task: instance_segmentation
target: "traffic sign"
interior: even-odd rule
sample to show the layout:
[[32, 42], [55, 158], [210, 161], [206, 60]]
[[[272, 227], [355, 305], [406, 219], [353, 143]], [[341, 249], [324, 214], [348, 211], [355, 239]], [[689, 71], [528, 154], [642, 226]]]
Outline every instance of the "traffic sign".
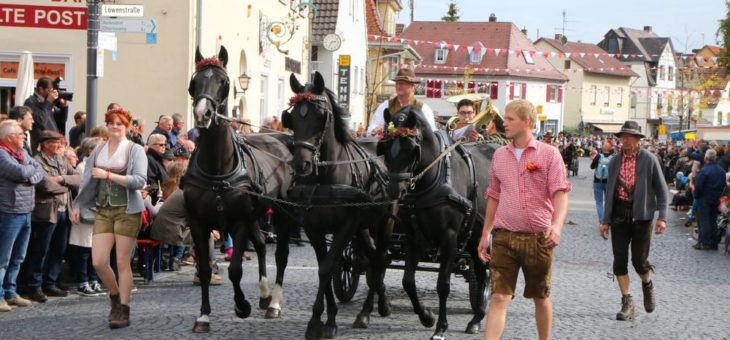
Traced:
[[106, 32], [129, 33], [157, 33], [157, 24], [155, 19], [107, 19], [105, 18], [100, 21], [100, 30]]
[[101, 5], [101, 17], [143, 17], [144, 11], [144, 5]]

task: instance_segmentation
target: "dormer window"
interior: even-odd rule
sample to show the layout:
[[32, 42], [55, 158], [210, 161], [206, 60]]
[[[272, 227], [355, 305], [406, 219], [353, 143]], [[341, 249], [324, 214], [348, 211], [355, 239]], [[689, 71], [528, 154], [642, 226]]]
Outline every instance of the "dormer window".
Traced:
[[619, 47], [618, 40], [616, 37], [612, 37], [608, 39], [608, 53], [613, 53], [611, 54], [619, 53]]
[[435, 64], [445, 64], [447, 59], [448, 53], [448, 49], [444, 48], [439, 48], [435, 50], [435, 54], [434, 59]]
[[473, 64], [481, 64], [482, 59], [482, 55], [480, 50], [479, 52], [477, 49], [473, 49], [471, 53], [470, 54], [470, 63]]
[[524, 50], [522, 51], [523, 57], [526, 63], [531, 65], [534, 64], [534, 60], [531, 55], [530, 55], [528, 51], [524, 51]]

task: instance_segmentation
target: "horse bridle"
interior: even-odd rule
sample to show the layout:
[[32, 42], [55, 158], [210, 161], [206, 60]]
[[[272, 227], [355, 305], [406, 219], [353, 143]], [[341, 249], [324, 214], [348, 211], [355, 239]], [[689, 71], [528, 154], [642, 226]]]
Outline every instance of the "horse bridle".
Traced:
[[[323, 129], [315, 139], [314, 145], [307, 141], [294, 141], [292, 144], [292, 148], [304, 148], [309, 150], [313, 153], [312, 157], [313, 169], [315, 176], [318, 174], [320, 151], [325, 135], [333, 121], [333, 111], [330, 105], [324, 105], [325, 115], [325, 124]], [[310, 92], [309, 91], [308, 102], [322, 102], [329, 104], [329, 100], [326, 95], [317, 95]], [[292, 104], [285, 112], [291, 115], [291, 110], [295, 107]], [[307, 112], [300, 114], [305, 117], [306, 113]]]
[[225, 77], [226, 83], [224, 87], [230, 90], [230, 81], [228, 76], [224, 69], [220, 66], [214, 65], [209, 65], [200, 70], [192, 75], [188, 90], [188, 92], [193, 98], [193, 108], [197, 105], [200, 100], [204, 99], [208, 99], [212, 103], [215, 115], [211, 119], [222, 119], [230, 122], [232, 120], [225, 115], [225, 105], [221, 104], [228, 99], [225, 96], [220, 100], [207, 93], [200, 94], [194, 97], [193, 96], [192, 89], [193, 81], [199, 72], [207, 71], [216, 71], [222, 72]]
[[[406, 168], [407, 172], [400, 172], [396, 173], [392, 172], [388, 172], [389, 179], [399, 181], [408, 181], [410, 190], [414, 190], [415, 188], [416, 181], [413, 180], [414, 176], [415, 169], [420, 161], [420, 153], [418, 157], [411, 162], [411, 164]], [[415, 139], [416, 145], [420, 146], [420, 141], [418, 137], [406, 137], [410, 139], [412, 138]], [[402, 137], [391, 137], [391, 142], [395, 142], [397, 138], [404, 138]]]

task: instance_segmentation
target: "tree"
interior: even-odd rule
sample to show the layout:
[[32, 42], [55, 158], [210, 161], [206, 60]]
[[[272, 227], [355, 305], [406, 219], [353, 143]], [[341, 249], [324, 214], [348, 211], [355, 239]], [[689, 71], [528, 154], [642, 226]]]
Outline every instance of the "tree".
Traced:
[[718, 60], [721, 67], [723, 67], [726, 72], [726, 74], [730, 74], [730, 1], [726, 1], [726, 17], [718, 22], [720, 22], [720, 24], [716, 34], [718, 38], [722, 38], [722, 47]]
[[458, 8], [455, 2], [453, 0], [448, 4], [448, 9], [446, 15], [442, 17], [442, 21], [450, 22], [454, 22], [458, 21], [460, 17], [458, 14]]

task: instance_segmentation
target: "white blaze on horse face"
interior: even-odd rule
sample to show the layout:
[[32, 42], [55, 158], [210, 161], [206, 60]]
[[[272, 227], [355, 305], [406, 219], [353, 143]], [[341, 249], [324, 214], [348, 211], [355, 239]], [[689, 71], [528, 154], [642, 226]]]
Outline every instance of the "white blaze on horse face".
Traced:
[[201, 98], [197, 103], [194, 108], [194, 112], [196, 116], [196, 120], [198, 121], [202, 121], [204, 114], [205, 116], [207, 105], [208, 99], [206, 98]]

